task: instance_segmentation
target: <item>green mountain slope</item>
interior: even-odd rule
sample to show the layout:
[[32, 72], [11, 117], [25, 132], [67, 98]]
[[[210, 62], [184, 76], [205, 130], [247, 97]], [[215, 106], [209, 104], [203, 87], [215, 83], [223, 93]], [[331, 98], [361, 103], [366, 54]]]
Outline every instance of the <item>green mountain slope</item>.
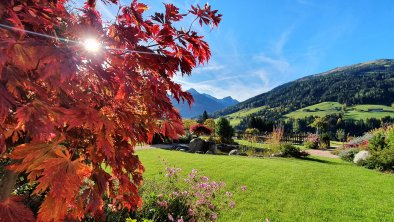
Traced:
[[261, 94], [238, 104], [224, 109], [214, 113], [215, 117], [228, 115], [245, 109], [249, 109], [264, 106], [271, 108], [276, 108], [275, 111], [283, 115], [305, 107], [323, 102], [334, 101], [349, 106], [357, 104], [367, 104], [390, 105], [394, 100], [394, 60], [384, 59], [334, 69], [323, 73], [302, 78], [295, 81], [284, 84], [266, 93]]
[[342, 113], [345, 119], [352, 119], [357, 120], [370, 118], [374, 118], [379, 119], [388, 116], [394, 117], [394, 108], [382, 105], [357, 105], [346, 107], [343, 105], [336, 102], [324, 102], [318, 104], [306, 107], [295, 111], [285, 115], [286, 117], [295, 119], [304, 118], [310, 116], [316, 116], [320, 117], [333, 114], [338, 114]]

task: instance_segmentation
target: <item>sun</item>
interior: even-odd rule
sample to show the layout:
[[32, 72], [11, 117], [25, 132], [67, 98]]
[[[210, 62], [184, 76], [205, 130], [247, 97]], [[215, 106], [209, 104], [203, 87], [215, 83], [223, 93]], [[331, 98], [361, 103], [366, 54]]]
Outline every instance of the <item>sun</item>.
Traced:
[[84, 46], [87, 51], [92, 52], [94, 53], [99, 51], [101, 47], [101, 45], [99, 41], [98, 41], [94, 38], [87, 38], [83, 43]]

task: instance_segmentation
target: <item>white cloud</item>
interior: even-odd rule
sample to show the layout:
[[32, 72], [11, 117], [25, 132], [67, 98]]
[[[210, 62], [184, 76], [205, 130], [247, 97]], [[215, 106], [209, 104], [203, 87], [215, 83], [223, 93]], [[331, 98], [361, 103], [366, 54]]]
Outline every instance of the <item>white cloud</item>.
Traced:
[[255, 57], [256, 60], [261, 62], [269, 66], [276, 71], [283, 73], [287, 72], [290, 68], [290, 64], [289, 63], [286, 59], [282, 58], [279, 58], [277, 59], [269, 57], [263, 54], [262, 54]]
[[221, 70], [225, 68], [225, 66], [211, 61], [209, 64], [201, 66], [198, 67], [193, 70], [193, 73], [198, 74], [206, 72], [218, 71]]

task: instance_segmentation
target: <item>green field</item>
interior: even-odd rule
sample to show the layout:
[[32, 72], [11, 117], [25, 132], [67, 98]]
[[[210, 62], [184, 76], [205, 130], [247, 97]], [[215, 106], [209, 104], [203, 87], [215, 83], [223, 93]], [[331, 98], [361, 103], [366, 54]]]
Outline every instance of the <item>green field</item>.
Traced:
[[334, 114], [338, 114], [344, 112], [345, 119], [353, 119], [357, 120], [371, 118], [375, 118], [379, 119], [383, 117], [388, 116], [394, 117], [394, 108], [382, 105], [358, 105], [347, 107], [342, 111], [343, 105], [339, 103], [335, 102], [325, 102], [306, 107], [295, 111], [285, 115], [286, 117], [291, 118], [304, 118], [310, 116], [317, 116], [321, 117], [327, 115]]
[[254, 108], [248, 109], [244, 109], [239, 111], [225, 116], [230, 122], [230, 123], [232, 126], [236, 126], [240, 123], [243, 118], [248, 116], [249, 115], [257, 112], [265, 108], [265, 106], [263, 106], [261, 107]]
[[245, 193], [239, 192], [233, 196], [237, 204], [235, 209], [226, 211], [219, 215], [219, 221], [265, 221], [262, 219], [268, 218], [272, 221], [394, 221], [394, 175], [386, 174], [356, 166], [338, 159], [329, 159], [313, 157], [307, 160], [276, 158], [253, 158], [234, 156], [221, 156], [192, 154], [174, 151], [168, 151], [156, 149], [151, 149], [137, 152], [146, 170], [144, 176], [148, 179], [164, 179], [162, 172], [164, 167], [161, 160], [164, 159], [171, 165], [182, 168], [184, 173], [188, 173], [193, 169], [198, 169], [201, 173], [210, 177], [215, 180], [222, 180], [226, 182], [228, 191], [240, 191], [240, 186], [245, 184], [249, 190]]

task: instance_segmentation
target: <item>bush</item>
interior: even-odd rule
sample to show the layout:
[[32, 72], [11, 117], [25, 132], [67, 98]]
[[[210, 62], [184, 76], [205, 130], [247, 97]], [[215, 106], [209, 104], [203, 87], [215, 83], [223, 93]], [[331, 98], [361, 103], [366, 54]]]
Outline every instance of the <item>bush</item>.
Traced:
[[375, 133], [369, 141], [368, 143], [368, 147], [370, 151], [379, 151], [384, 149], [387, 145], [385, 140], [385, 136], [384, 132], [379, 131]]
[[382, 150], [378, 151], [371, 152], [371, 156], [365, 161], [363, 165], [368, 168], [374, 169], [378, 169], [382, 171], [394, 171], [394, 147], [389, 147]]
[[323, 133], [320, 137], [320, 146], [322, 149], [326, 149], [330, 148], [330, 135], [327, 133]]
[[320, 139], [318, 135], [314, 134], [309, 134], [305, 140], [304, 142], [304, 146], [308, 149], [317, 149], [319, 144]]
[[186, 135], [180, 137], [175, 141], [173, 142], [186, 144], [190, 143], [190, 142], [193, 138], [192, 139], [192, 134], [188, 132], [186, 132]]
[[259, 130], [256, 128], [248, 128], [245, 130], [245, 134], [250, 134], [254, 135], [259, 133]]
[[343, 160], [351, 162], [353, 161], [354, 157], [359, 151], [359, 149], [353, 148], [349, 149], [346, 149], [342, 151], [339, 153], [339, 157]]
[[294, 146], [290, 144], [281, 144], [280, 148], [281, 156], [284, 157], [296, 157], [296, 158], [308, 156], [309, 154], [305, 152], [300, 150], [299, 148]]
[[362, 165], [367, 168], [376, 169], [383, 171], [394, 171], [394, 126], [389, 126], [391, 127], [377, 129], [372, 132], [372, 135], [368, 142], [368, 149], [371, 156], [365, 161], [363, 161]]

